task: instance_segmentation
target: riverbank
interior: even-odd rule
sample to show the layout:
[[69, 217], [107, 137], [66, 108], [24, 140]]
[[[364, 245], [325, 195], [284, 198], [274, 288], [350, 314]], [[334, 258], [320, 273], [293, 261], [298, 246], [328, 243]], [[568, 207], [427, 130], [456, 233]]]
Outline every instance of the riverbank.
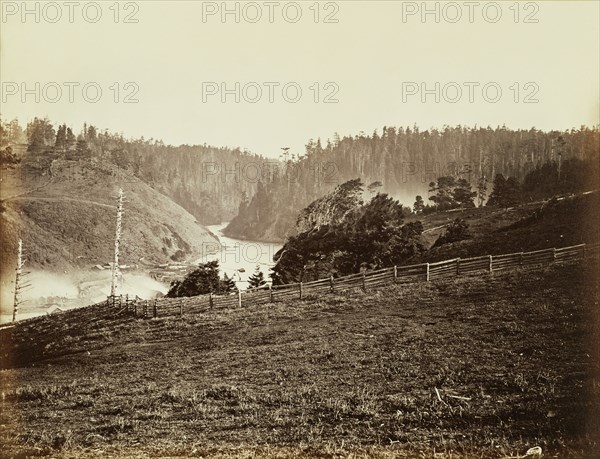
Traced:
[[205, 227], [219, 239], [220, 245], [215, 253], [208, 253], [195, 262], [196, 264], [214, 260], [218, 260], [220, 268], [221, 274], [225, 273], [236, 282], [236, 286], [242, 290], [248, 288], [248, 279], [254, 272], [257, 266], [259, 266], [264, 275], [266, 280], [270, 283], [270, 270], [274, 266], [273, 257], [281, 248], [283, 244], [244, 240], [229, 237], [224, 235], [223, 231], [227, 226], [229, 222], [218, 224]]

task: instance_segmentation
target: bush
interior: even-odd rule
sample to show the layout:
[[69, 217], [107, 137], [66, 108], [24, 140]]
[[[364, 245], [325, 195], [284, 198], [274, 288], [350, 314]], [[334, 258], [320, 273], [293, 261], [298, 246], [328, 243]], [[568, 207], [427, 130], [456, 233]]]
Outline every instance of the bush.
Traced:
[[441, 246], [442, 245], [460, 241], [462, 240], [469, 239], [471, 236], [468, 230], [469, 226], [462, 218], [457, 218], [450, 224], [448, 226], [445, 233], [437, 239], [433, 247]]

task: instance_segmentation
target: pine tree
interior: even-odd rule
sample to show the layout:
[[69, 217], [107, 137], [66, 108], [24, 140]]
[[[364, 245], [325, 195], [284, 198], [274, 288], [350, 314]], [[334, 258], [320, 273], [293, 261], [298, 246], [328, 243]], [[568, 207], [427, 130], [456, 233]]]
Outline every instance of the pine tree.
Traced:
[[246, 190], [242, 191], [241, 196], [240, 203], [238, 209], [238, 215], [241, 216], [245, 217], [246, 213], [247, 208], [248, 210], [249, 201], [248, 196]]
[[66, 132], [66, 140], [65, 144], [67, 150], [70, 150], [75, 146], [76, 142], [76, 138], [70, 127], [67, 127]]
[[90, 149], [89, 149], [87, 141], [83, 139], [79, 139], [77, 142], [76, 146], [76, 150], [79, 156], [83, 158], [87, 158], [90, 154]]
[[254, 273], [250, 276], [248, 280], [249, 286], [252, 289], [261, 287], [267, 284], [264, 278], [264, 275], [260, 269], [260, 265], [257, 265]]
[[424, 202], [422, 196], [418, 195], [417, 194], [415, 202], [413, 206], [413, 211], [417, 214], [422, 213], [425, 207]]
[[52, 125], [47, 119], [41, 119], [36, 117], [32, 122], [28, 123], [27, 128], [28, 151], [33, 151], [38, 152], [42, 150], [47, 146], [54, 145], [55, 139], [55, 132]]
[[85, 136], [85, 140], [92, 142], [96, 140], [97, 136], [97, 128], [92, 125], [91, 125], [87, 127], [86, 135]]
[[477, 196], [477, 192], [471, 192], [471, 184], [465, 179], [459, 179], [456, 183], [455, 187], [452, 191], [452, 197], [455, 202], [461, 207], [467, 208], [474, 207], [473, 199]]
[[236, 292], [238, 290], [234, 280], [227, 275], [226, 273], [223, 274], [223, 278], [219, 283], [219, 291], [218, 293], [224, 294], [228, 294]]
[[0, 119], [0, 147], [6, 145], [10, 143], [9, 126], [8, 124], [4, 123], [3, 124]]
[[57, 131], [55, 143], [55, 148], [61, 150], [65, 150], [66, 148], [66, 124], [65, 126], [64, 124], [59, 126]]
[[0, 122], [0, 146], [23, 143], [26, 139], [23, 130], [20, 125], [17, 118], [16, 118], [11, 121], [6, 123]]
[[502, 174], [497, 174], [494, 179], [493, 190], [486, 205], [501, 207], [509, 207], [518, 203], [520, 199], [520, 186], [517, 180], [512, 177], [505, 178]]
[[453, 192], [457, 185], [456, 179], [452, 176], [445, 176], [441, 177], [438, 177], [437, 182], [431, 182], [429, 185], [430, 189], [429, 190], [430, 193], [436, 193], [428, 198], [434, 202], [439, 210], [446, 210], [458, 207], [458, 204], [453, 196]]
[[478, 205], [479, 207], [483, 206], [483, 203], [485, 200], [487, 189], [487, 180], [486, 176], [482, 175], [478, 181], [477, 190]]

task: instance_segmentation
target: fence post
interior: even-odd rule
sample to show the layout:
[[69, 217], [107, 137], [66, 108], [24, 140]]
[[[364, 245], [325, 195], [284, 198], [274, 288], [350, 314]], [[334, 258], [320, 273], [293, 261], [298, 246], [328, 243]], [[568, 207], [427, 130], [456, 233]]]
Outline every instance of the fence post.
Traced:
[[270, 284], [268, 285], [269, 293], [269, 303], [272, 303], [273, 301], [273, 297], [272, 284]]
[[138, 300], [134, 301], [133, 306], [133, 308], [134, 316], [138, 317], [137, 316], [137, 301]]
[[209, 292], [209, 308], [213, 309], [213, 299], [212, 292]]
[[330, 275], [330, 292], [333, 293], [334, 291], [334, 279], [333, 275]]
[[397, 283], [398, 275], [397, 267], [395, 264], [394, 269], [394, 283]]
[[523, 266], [523, 262], [524, 254], [522, 251], [520, 254], [519, 262], [519, 266], [521, 267]]
[[366, 291], [366, 272], [363, 271], [362, 282], [362, 289], [365, 293]]
[[119, 295], [119, 308], [122, 308], [123, 304], [123, 295], [121, 295], [123, 294]]
[[157, 301], [155, 298], [153, 305], [153, 317], [156, 318], [157, 318], [158, 315], [157, 310]]
[[489, 272], [492, 273], [493, 271], [493, 260], [492, 255], [489, 255]]
[[301, 281], [299, 284], [299, 299], [302, 299], [303, 293], [303, 284]]
[[241, 308], [242, 306], [242, 295], [241, 290], [238, 289], [238, 307]]
[[125, 305], [126, 311], [129, 311], [129, 299], [128, 294], [126, 294], [125, 299]]
[[457, 258], [456, 263], [456, 275], [458, 276], [460, 273], [460, 258]]
[[426, 281], [430, 281], [430, 267], [429, 263], [426, 263]]
[[179, 313], [180, 317], [183, 316], [183, 300], [180, 300], [179, 305]]
[[553, 263], [557, 262], [556, 261], [556, 248], [553, 248]]

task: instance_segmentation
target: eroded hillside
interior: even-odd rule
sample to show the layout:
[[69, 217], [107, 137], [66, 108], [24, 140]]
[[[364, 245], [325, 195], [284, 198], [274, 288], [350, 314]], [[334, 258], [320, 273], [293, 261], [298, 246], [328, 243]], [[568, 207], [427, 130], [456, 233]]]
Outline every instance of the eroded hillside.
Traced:
[[131, 266], [170, 262], [190, 262], [200, 257], [209, 242], [214, 248], [215, 236], [197, 222], [193, 216], [171, 200], [132, 175], [117, 171], [102, 162], [54, 160], [50, 169], [43, 170], [24, 165], [3, 173], [1, 222], [2, 264], [3, 274], [13, 272], [17, 238], [23, 238], [28, 269], [42, 268], [46, 271], [67, 271], [85, 269], [112, 261], [115, 231], [116, 199], [119, 187], [123, 189], [125, 196], [121, 251], [121, 263]]

